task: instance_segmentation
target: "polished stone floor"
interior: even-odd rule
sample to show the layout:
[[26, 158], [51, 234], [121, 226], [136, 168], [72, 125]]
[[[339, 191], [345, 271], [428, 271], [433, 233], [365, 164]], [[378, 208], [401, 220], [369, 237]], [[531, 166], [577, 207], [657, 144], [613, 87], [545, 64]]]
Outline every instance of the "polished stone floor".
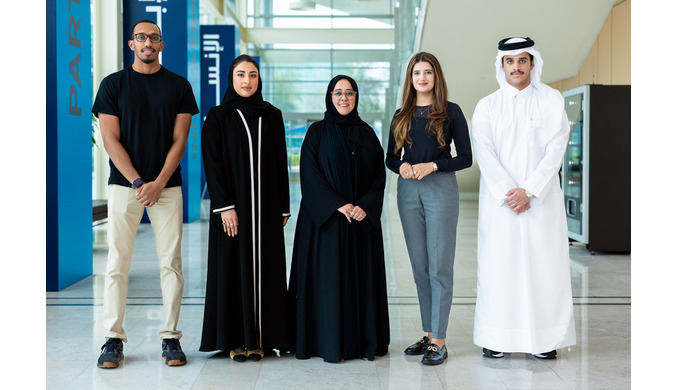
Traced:
[[[97, 369], [96, 360], [104, 340], [101, 326], [103, 277], [107, 247], [105, 243], [106, 224], [94, 227], [94, 274], [61, 292], [46, 294], [46, 385], [51, 389], [336, 389], [631, 389], [631, 260], [629, 255], [593, 254], [580, 244], [571, 245], [571, 270], [577, 338], [577, 345], [559, 351], [558, 360], [545, 361], [523, 354], [511, 354], [502, 359], [483, 359], [480, 348], [472, 343], [474, 309], [476, 294], [477, 200], [465, 196], [461, 202], [455, 268], [455, 293], [448, 331], [449, 359], [439, 367], [422, 366], [419, 357], [404, 356], [402, 350], [422, 335], [415, 290], [395, 202], [395, 180], [389, 180], [383, 216], [391, 334], [390, 353], [373, 361], [353, 360], [335, 364], [324, 363], [320, 358], [298, 360], [292, 356], [268, 356], [259, 362], [235, 363], [223, 354], [198, 352], [202, 322], [205, 280], [207, 223], [203, 220], [185, 224], [182, 249], [185, 286], [179, 327], [184, 333], [181, 344], [190, 362], [184, 367], [167, 367], [162, 364], [160, 346], [157, 336], [162, 307], [158, 271], [152, 231], [149, 225], [142, 225], [139, 230], [130, 275], [129, 297], [125, 321], [129, 342], [125, 346], [125, 358], [120, 368], [112, 370]], [[296, 208], [286, 229], [288, 269], [296, 215]], [[299, 188], [293, 185], [293, 204], [298, 208]], [[508, 280], [505, 288], [513, 288]]]

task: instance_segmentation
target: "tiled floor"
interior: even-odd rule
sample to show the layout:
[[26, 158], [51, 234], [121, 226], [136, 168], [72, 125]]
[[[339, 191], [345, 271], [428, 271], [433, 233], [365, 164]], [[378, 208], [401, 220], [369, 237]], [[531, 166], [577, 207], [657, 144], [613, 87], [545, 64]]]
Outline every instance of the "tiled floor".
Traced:
[[[294, 356], [266, 357], [260, 362], [235, 363], [223, 354], [198, 352], [202, 322], [205, 273], [207, 223], [201, 220], [184, 226], [183, 252], [185, 291], [179, 326], [184, 333], [181, 343], [190, 363], [181, 367], [165, 367], [162, 363], [157, 335], [162, 307], [157, 264], [150, 225], [141, 225], [138, 234], [130, 277], [129, 297], [125, 322], [129, 340], [125, 347], [125, 358], [120, 368], [113, 370], [97, 369], [96, 360], [104, 340], [101, 322], [103, 274], [107, 249], [105, 244], [106, 224], [94, 228], [94, 275], [60, 292], [46, 294], [47, 389], [152, 389], [302, 389], [306, 388], [407, 389], [630, 389], [631, 385], [631, 263], [629, 255], [592, 254], [578, 243], [571, 247], [571, 266], [578, 344], [560, 352], [557, 360], [543, 361], [524, 354], [507, 355], [504, 359], [483, 359], [480, 348], [472, 343], [474, 307], [476, 294], [476, 258], [477, 200], [461, 200], [455, 271], [455, 294], [448, 333], [449, 358], [443, 365], [432, 367], [420, 365], [420, 357], [406, 357], [401, 351], [422, 335], [415, 290], [395, 203], [395, 180], [389, 181], [383, 216], [391, 333], [390, 353], [371, 361], [354, 360], [336, 364], [325, 363], [319, 358], [298, 361]], [[289, 260], [295, 223], [296, 208], [286, 230]], [[298, 208], [299, 188], [293, 186], [293, 197]]]

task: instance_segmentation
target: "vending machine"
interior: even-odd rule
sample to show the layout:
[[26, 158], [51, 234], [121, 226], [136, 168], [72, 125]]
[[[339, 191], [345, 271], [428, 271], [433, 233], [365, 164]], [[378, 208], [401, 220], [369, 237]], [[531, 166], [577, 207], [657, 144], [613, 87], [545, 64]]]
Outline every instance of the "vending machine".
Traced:
[[564, 194], [569, 238], [582, 243], [591, 251], [618, 252], [630, 253], [631, 246], [631, 88], [627, 85], [586, 85], [563, 92], [565, 107], [571, 132], [562, 167], [562, 186]]

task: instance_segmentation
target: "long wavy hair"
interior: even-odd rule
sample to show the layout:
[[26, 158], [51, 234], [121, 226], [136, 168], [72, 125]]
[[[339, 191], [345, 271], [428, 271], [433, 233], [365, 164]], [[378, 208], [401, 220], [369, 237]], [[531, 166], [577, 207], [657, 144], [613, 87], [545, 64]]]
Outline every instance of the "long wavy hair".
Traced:
[[445, 142], [443, 130], [445, 124], [449, 119], [446, 112], [447, 108], [447, 103], [448, 89], [446, 83], [440, 64], [437, 59], [433, 54], [426, 52], [419, 52], [414, 55], [409, 62], [403, 86], [403, 90], [401, 110], [395, 114], [391, 124], [391, 130], [394, 134], [395, 144], [394, 154], [398, 155], [405, 145], [411, 146], [412, 140], [410, 136], [411, 118], [413, 117], [416, 104], [416, 96], [417, 92], [414, 87], [412, 81], [412, 75], [414, 66], [420, 62], [427, 62], [432, 66], [435, 79], [434, 78], [433, 100], [430, 112], [426, 118], [428, 130], [435, 135], [441, 148], [445, 146]]

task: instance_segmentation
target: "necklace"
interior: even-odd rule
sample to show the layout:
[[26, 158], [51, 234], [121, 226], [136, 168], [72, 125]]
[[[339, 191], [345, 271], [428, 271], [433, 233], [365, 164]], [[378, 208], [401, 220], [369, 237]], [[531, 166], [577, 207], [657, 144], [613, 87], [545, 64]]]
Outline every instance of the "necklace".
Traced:
[[425, 112], [426, 113], [429, 111], [430, 105], [426, 105], [422, 110], [420, 107], [416, 106], [416, 107], [419, 112], [420, 116], [425, 116]]

